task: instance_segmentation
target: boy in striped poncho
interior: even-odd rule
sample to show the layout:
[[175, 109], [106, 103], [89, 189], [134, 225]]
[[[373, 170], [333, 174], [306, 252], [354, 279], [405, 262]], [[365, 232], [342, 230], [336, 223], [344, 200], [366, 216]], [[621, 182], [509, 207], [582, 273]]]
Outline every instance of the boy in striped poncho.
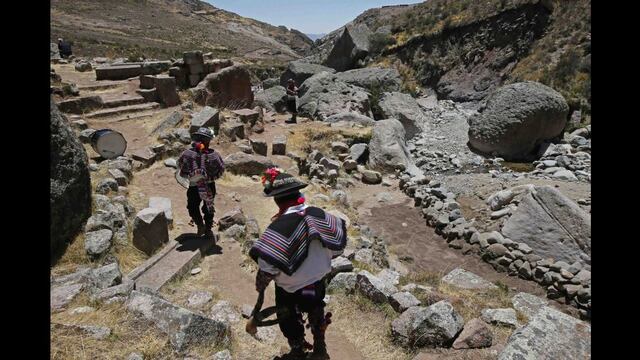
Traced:
[[256, 277], [256, 291], [263, 292], [271, 280], [275, 281], [277, 317], [281, 331], [287, 339], [292, 350], [281, 359], [305, 359], [305, 332], [302, 320], [302, 313], [308, 313], [309, 323], [314, 341], [312, 359], [329, 359], [327, 352], [324, 334], [328, 323], [324, 313], [325, 277], [331, 270], [331, 259], [341, 254], [347, 243], [347, 231], [345, 221], [326, 212], [319, 208], [305, 205], [305, 200], [299, 190], [307, 186], [289, 174], [282, 173], [279, 169], [272, 168], [267, 170], [263, 180], [265, 195], [273, 197], [280, 211], [272, 218], [272, 222], [248, 253], [259, 264], [259, 270]]
[[[192, 134], [193, 143], [191, 147], [183, 152], [177, 162], [181, 177], [189, 179], [190, 185], [187, 192], [187, 208], [190, 216], [197, 227], [197, 236], [206, 236], [212, 238], [213, 234], [212, 230], [214, 214], [214, 200], [216, 193], [215, 180], [221, 177], [224, 172], [224, 163], [220, 155], [214, 150], [209, 148], [210, 142], [214, 136], [213, 130], [203, 127]], [[201, 202], [203, 203], [202, 208], [202, 215], [199, 208]]]

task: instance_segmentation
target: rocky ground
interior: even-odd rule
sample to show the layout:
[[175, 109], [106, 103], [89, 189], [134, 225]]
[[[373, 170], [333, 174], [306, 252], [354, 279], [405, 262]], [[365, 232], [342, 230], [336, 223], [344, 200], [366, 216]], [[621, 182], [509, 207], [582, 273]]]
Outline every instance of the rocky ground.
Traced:
[[[84, 230], [52, 266], [52, 358], [61, 359], [79, 355], [85, 358], [170, 359], [271, 359], [285, 351], [286, 342], [276, 327], [261, 328], [255, 338], [245, 333], [242, 315], [255, 299], [254, 280], [256, 265], [245, 255], [249, 246], [266, 226], [276, 209], [271, 200], [262, 196], [259, 175], [267, 166], [276, 165], [312, 184], [304, 191], [309, 203], [326, 209], [347, 220], [350, 239], [346, 252], [334, 261], [327, 302], [335, 320], [328, 329], [328, 350], [334, 359], [447, 359], [590, 358], [590, 324], [577, 318], [590, 319], [590, 256], [573, 263], [540, 257], [525, 243], [502, 235], [515, 223], [526, 225], [526, 211], [541, 217], [553, 241], [561, 229], [590, 221], [590, 129], [581, 129], [546, 147], [540, 161], [523, 165], [474, 154], [467, 145], [470, 119], [480, 106], [426, 98], [416, 99], [399, 92], [400, 74], [379, 69], [331, 74], [320, 67], [311, 70], [301, 88], [299, 124], [284, 124], [287, 115], [274, 112], [282, 97], [278, 85], [255, 96], [264, 108], [219, 111], [191, 101], [188, 91], [180, 91], [181, 105], [162, 108], [146, 102], [118, 107], [105, 113], [87, 112], [67, 116], [76, 135], [89, 155], [94, 208]], [[193, 240], [194, 227], [189, 225], [185, 191], [174, 179], [176, 156], [190, 143], [189, 129], [196, 126], [220, 127], [212, 146], [223, 155], [228, 172], [217, 182], [216, 213], [218, 241]], [[97, 95], [118, 105], [128, 103], [140, 80], [136, 79], [105, 83], [96, 81], [93, 71], [78, 72], [74, 65], [53, 65], [61, 80], [75, 83], [81, 95]], [[102, 161], [89, 144], [92, 130], [109, 127], [122, 133], [129, 143], [123, 158]], [[590, 224], [588, 234], [579, 229], [571, 255], [590, 252]], [[374, 113], [371, 108], [371, 79], [382, 78], [388, 92], [382, 92]], [[557, 206], [569, 222], [551, 218]], [[269, 288], [265, 306], [273, 305], [273, 291]], [[512, 231], [513, 237], [527, 235]]]

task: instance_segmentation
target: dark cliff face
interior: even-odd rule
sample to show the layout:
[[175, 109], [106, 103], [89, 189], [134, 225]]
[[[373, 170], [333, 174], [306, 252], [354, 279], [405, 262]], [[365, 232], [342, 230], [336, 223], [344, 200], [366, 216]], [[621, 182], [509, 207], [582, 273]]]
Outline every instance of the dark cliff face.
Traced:
[[542, 37], [550, 22], [550, 10], [539, 3], [529, 4], [502, 12], [494, 16], [462, 26], [446, 28], [437, 34], [414, 37], [401, 46], [389, 49], [383, 55], [394, 55], [404, 63], [412, 67], [415, 71], [419, 81], [423, 86], [435, 89], [439, 97], [459, 101], [477, 101], [485, 97], [498, 86], [502, 85], [517, 62], [528, 54], [533, 43]]

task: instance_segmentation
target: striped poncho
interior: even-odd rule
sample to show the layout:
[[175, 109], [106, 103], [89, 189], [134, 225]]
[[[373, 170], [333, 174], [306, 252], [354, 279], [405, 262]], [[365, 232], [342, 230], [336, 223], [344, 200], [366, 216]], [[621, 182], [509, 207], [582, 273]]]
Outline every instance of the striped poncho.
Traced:
[[344, 250], [347, 240], [347, 234], [345, 221], [316, 207], [307, 207], [303, 212], [286, 214], [273, 221], [249, 251], [249, 255], [256, 261], [260, 258], [279, 269], [290, 277], [306, 259], [310, 241], [316, 239], [320, 240], [323, 245], [329, 249], [335, 251]]

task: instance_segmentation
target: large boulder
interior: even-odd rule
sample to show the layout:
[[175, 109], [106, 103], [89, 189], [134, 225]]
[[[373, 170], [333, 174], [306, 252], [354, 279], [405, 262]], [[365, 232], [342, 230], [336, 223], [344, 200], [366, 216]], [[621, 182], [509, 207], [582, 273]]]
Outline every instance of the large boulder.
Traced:
[[450, 346], [457, 334], [463, 329], [464, 321], [462, 317], [455, 310], [451, 304], [444, 300], [427, 307], [412, 307], [408, 309], [392, 322], [392, 336], [394, 341], [405, 347], [444, 346]]
[[394, 68], [387, 68], [367, 67], [369, 68], [355, 69], [336, 74], [338, 80], [343, 81], [349, 84], [367, 89], [371, 89], [378, 86], [382, 91], [394, 92], [392, 91], [399, 91], [401, 86], [401, 80], [399, 72]]
[[281, 113], [286, 111], [287, 107], [286, 100], [286, 89], [283, 87], [278, 85], [259, 92], [255, 96], [255, 104], [273, 112]]
[[405, 134], [405, 129], [399, 121], [395, 119], [388, 119], [375, 122], [372, 133], [372, 137], [369, 144], [369, 166], [380, 171], [393, 172], [398, 168], [405, 169], [413, 173], [421, 171], [414, 164], [409, 151], [406, 145]]
[[336, 41], [324, 64], [340, 72], [352, 69], [358, 67], [358, 62], [366, 57], [369, 53], [369, 38], [372, 33], [366, 24], [361, 24], [357, 25], [346, 25], [340, 36]]
[[306, 79], [307, 79], [318, 73], [325, 71], [332, 73], [335, 73], [335, 70], [331, 68], [322, 65], [310, 63], [298, 60], [297, 61], [293, 61], [288, 64], [287, 68], [280, 78], [280, 85], [286, 88], [289, 79], [294, 79], [299, 87]]
[[486, 105], [480, 112], [469, 119], [469, 145], [481, 153], [490, 154], [502, 157], [508, 160], [527, 160], [531, 158], [541, 143], [561, 135], [566, 124], [569, 108], [563, 96], [547, 86], [534, 82], [524, 82], [507, 85], [497, 90], [489, 96]]
[[91, 214], [91, 186], [88, 159], [84, 146], [80, 143], [65, 116], [60, 112], [51, 98], [50, 107], [50, 249], [52, 254], [57, 253], [66, 243], [70, 242]]
[[183, 351], [192, 345], [221, 346], [228, 345], [229, 341], [230, 327], [228, 323], [212, 319], [175, 305], [157, 296], [134, 290], [130, 295], [126, 303], [127, 310], [144, 320], [154, 324], [158, 329], [167, 335], [173, 348], [178, 351]]
[[306, 116], [323, 121], [329, 117], [336, 114], [346, 112], [355, 112], [372, 118], [369, 100], [369, 93], [363, 89], [337, 80], [336, 75], [328, 72], [323, 72], [308, 78], [300, 88], [300, 97], [298, 103], [298, 111], [302, 116]]
[[208, 105], [213, 107], [237, 109], [242, 108], [251, 107], [253, 103], [254, 97], [251, 87], [251, 83], [250, 74], [246, 68], [238, 65], [234, 65], [223, 69], [217, 72], [209, 74], [191, 91], [195, 102], [201, 105]]
[[427, 122], [427, 118], [420, 106], [413, 97], [408, 94], [397, 92], [392, 92], [390, 93], [384, 93], [379, 102], [379, 107], [382, 112], [381, 116], [384, 118], [394, 118], [400, 121], [405, 130], [405, 135], [406, 139], [410, 139], [422, 131], [423, 125]]
[[549, 307], [543, 307], [528, 323], [511, 334], [503, 350], [498, 356], [498, 360], [533, 359], [591, 359], [591, 325]]
[[517, 209], [504, 225], [502, 229], [502, 235], [514, 241], [524, 243], [533, 249], [534, 253], [545, 258], [552, 258], [572, 263], [591, 256], [591, 217], [575, 203], [551, 186], [536, 187], [522, 198]]
[[242, 153], [244, 152], [237, 152], [228, 156], [224, 159], [225, 169], [233, 174], [242, 175], [262, 175], [267, 168], [275, 166], [271, 160], [264, 156]]
[[153, 208], [145, 208], [137, 213], [133, 225], [133, 245], [138, 249], [150, 256], [163, 245], [169, 241], [168, 222], [163, 209]]

